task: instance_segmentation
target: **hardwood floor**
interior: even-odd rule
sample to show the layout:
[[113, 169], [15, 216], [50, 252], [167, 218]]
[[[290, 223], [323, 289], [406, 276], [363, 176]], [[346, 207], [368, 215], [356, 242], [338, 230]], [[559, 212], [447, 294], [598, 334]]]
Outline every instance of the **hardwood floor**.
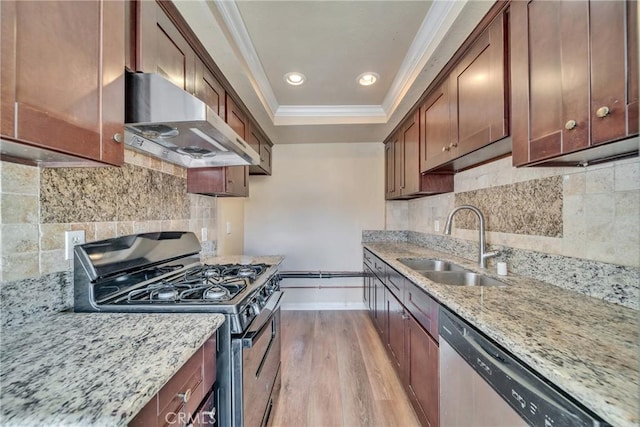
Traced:
[[282, 387], [278, 404], [274, 409], [272, 427], [339, 427], [372, 426], [389, 427], [394, 426], [411, 427], [420, 425], [396, 373], [386, 355], [385, 350], [366, 311], [282, 311]]

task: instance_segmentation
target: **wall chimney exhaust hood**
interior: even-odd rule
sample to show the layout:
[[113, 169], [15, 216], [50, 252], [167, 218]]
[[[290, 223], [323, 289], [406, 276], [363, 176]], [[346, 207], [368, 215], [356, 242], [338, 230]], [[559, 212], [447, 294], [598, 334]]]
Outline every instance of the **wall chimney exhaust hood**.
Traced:
[[189, 168], [240, 165], [256, 165], [260, 163], [259, 155], [221, 118], [212, 109], [199, 99], [178, 87], [160, 75], [151, 73], [132, 73], [126, 72], [125, 144], [133, 149], [163, 160]]

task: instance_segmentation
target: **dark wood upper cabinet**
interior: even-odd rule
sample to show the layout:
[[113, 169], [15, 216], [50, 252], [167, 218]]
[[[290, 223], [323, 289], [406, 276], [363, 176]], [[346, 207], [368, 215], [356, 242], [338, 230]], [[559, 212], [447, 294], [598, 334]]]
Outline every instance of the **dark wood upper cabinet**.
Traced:
[[517, 166], [546, 162], [553, 164], [579, 164], [605, 157], [616, 157], [637, 149], [637, 143], [631, 149], [625, 144], [612, 145], [603, 150], [581, 150], [619, 140], [638, 134], [638, 110], [637, 29], [636, 2], [612, 1], [595, 1], [549, 2], [536, 0], [527, 2], [513, 2], [510, 7], [512, 112], [513, 134], [513, 163]]
[[448, 78], [431, 93], [420, 109], [421, 139], [421, 151], [420, 168], [423, 173], [429, 170], [446, 163], [453, 158], [453, 151], [457, 143], [457, 138], [455, 134], [456, 127], [453, 122], [452, 115], [453, 106], [450, 96], [450, 81]]
[[452, 122], [457, 126], [453, 134], [457, 142], [455, 157], [461, 156], [499, 140], [508, 135], [507, 117], [507, 95], [505, 51], [505, 23], [504, 14], [499, 14], [490, 25], [479, 37], [460, 61], [451, 77], [453, 83], [451, 87], [453, 91], [451, 98], [455, 103], [456, 108], [452, 108]]
[[386, 175], [386, 190], [385, 195], [387, 199], [408, 199], [427, 194], [437, 194], [453, 191], [453, 176], [449, 174], [421, 174], [420, 167], [421, 151], [423, 147], [421, 143], [420, 110], [416, 110], [407, 117], [397, 132], [386, 142], [385, 149]]
[[15, 147], [27, 157], [44, 161], [82, 163], [86, 161], [119, 165], [123, 164], [124, 80], [124, 4], [120, 2], [101, 1], [79, 2], [55, 1], [1, 1], [0, 5], [1, 25], [0, 73], [1, 109], [0, 133], [5, 140], [11, 142], [3, 146], [3, 155], [13, 155], [10, 150]]
[[135, 47], [136, 55], [136, 71], [152, 73], [158, 73], [183, 89], [191, 93], [195, 93], [196, 55], [194, 50], [178, 28], [156, 1], [138, 1], [134, 3], [137, 7], [136, 16], [137, 14], [136, 43]]
[[213, 196], [232, 197], [248, 197], [249, 193], [248, 172], [248, 167], [244, 166], [230, 166], [226, 167], [211, 167], [188, 169], [187, 174], [187, 189], [188, 193], [193, 193]]
[[395, 198], [397, 194], [396, 181], [396, 176], [395, 149], [397, 136], [395, 133], [385, 144], [385, 199], [391, 199]]
[[195, 77], [195, 95], [204, 102], [218, 114], [222, 118], [224, 119], [226, 115], [225, 113], [226, 93], [222, 86], [199, 58], [196, 58]]
[[420, 108], [421, 134], [421, 149], [420, 170], [424, 173], [451, 173], [482, 163], [510, 152], [510, 146], [503, 141], [499, 144], [494, 144], [508, 136], [508, 100], [505, 43], [506, 34], [504, 13], [499, 13], [479, 35], [459, 59], [448, 75], [428, 95]]
[[249, 173], [253, 175], [271, 175], [272, 166], [271, 163], [271, 146], [266, 137], [264, 137], [259, 128], [259, 127], [252, 122], [249, 122], [249, 126], [247, 138], [247, 142], [260, 156], [260, 165], [253, 165], [249, 166]]

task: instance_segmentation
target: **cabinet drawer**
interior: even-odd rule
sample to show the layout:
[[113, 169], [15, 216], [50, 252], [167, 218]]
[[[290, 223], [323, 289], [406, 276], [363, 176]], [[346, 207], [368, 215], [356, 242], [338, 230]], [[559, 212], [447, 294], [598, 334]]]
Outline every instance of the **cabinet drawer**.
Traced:
[[407, 283], [405, 294], [405, 306], [418, 322], [437, 342], [438, 340], [438, 320], [439, 304], [429, 296], [419, 287], [411, 283]]
[[405, 291], [406, 285], [405, 286], [406, 279], [399, 273], [393, 269], [387, 266], [387, 278], [386, 283], [387, 287], [396, 297], [400, 302], [404, 304], [405, 295]]
[[216, 339], [214, 335], [189, 359], [136, 416], [129, 424], [129, 427], [138, 427], [163, 426], [167, 425], [176, 426], [182, 426], [190, 416], [194, 414], [200, 404], [215, 382], [216, 376]]

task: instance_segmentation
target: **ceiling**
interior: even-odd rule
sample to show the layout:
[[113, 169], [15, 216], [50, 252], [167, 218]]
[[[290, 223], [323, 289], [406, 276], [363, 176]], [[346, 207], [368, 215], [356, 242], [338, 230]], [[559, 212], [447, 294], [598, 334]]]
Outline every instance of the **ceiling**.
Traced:
[[[297, 0], [293, 1], [251, 0], [174, 0], [175, 4], [250, 111], [274, 143], [381, 142], [408, 112], [471, 31], [492, 5], [494, 1], [464, 0], [349, 0]], [[365, 88], [357, 83], [357, 77], [368, 70], [379, 74], [378, 82]], [[301, 86], [290, 86], [284, 80], [284, 74], [293, 71], [303, 73], [307, 79]]]

